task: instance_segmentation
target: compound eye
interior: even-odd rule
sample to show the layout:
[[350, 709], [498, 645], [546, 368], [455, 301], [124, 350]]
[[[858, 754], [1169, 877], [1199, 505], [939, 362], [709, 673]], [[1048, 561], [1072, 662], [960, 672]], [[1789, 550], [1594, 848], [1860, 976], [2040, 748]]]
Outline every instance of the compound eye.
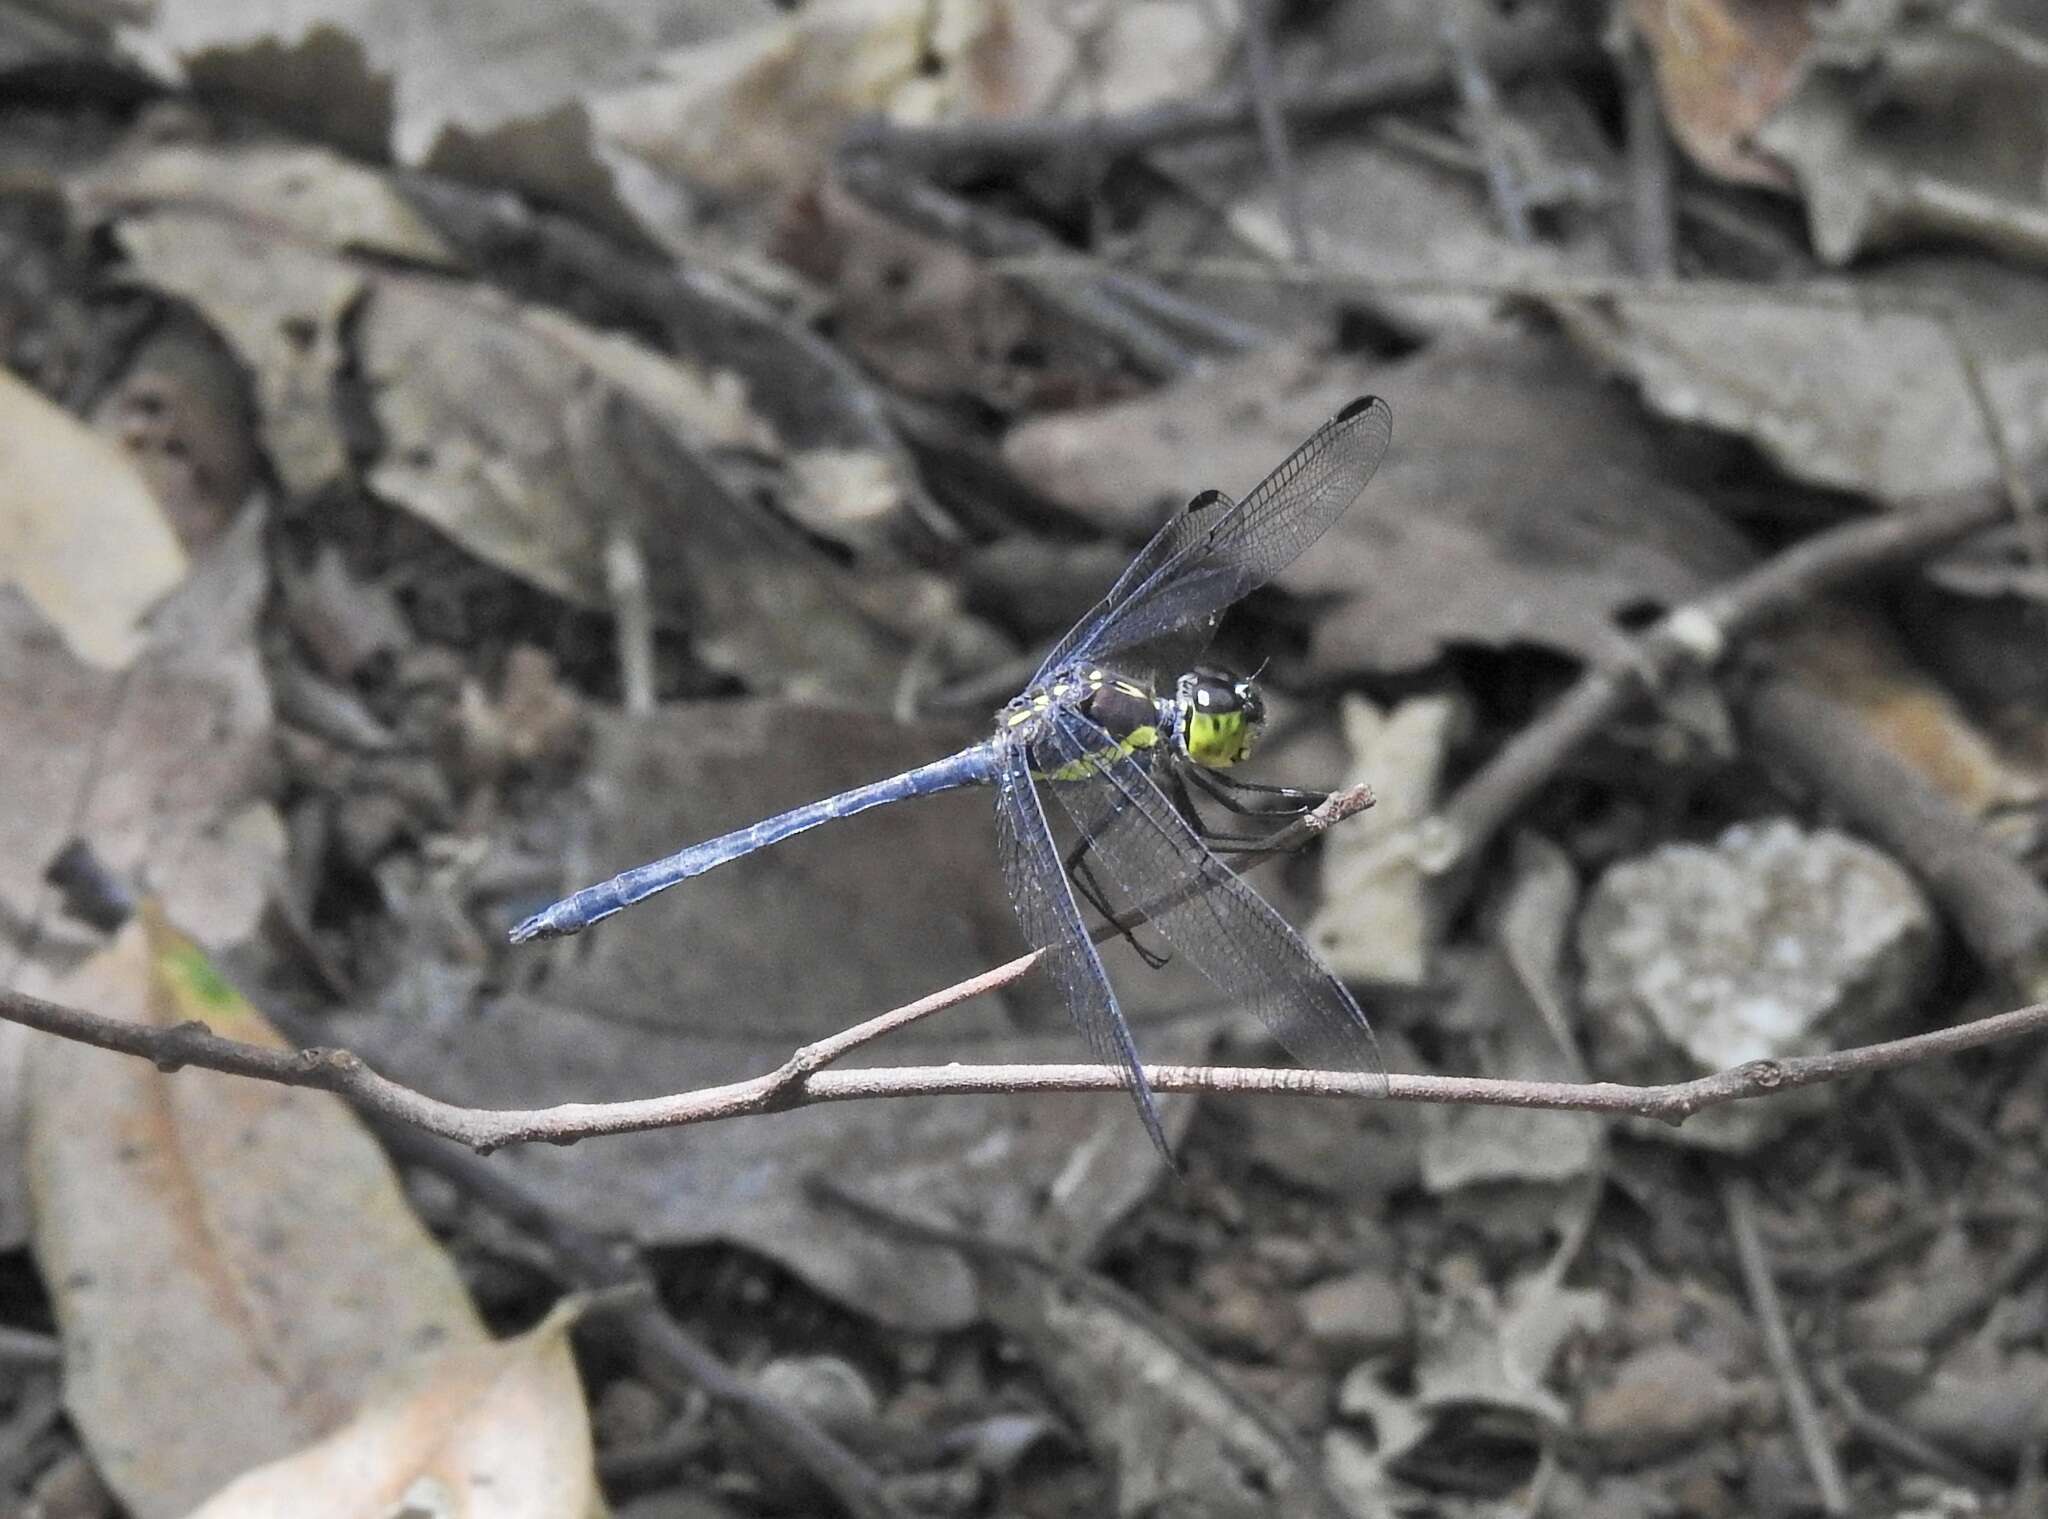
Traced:
[[1243, 712], [1249, 721], [1256, 723], [1263, 720], [1265, 714], [1263, 701], [1250, 680], [1236, 682], [1233, 690], [1237, 705]]
[[1202, 674], [1196, 680], [1193, 697], [1196, 708], [1205, 714], [1226, 714], [1240, 711], [1243, 707], [1243, 696], [1240, 683], [1233, 683], [1225, 679]]

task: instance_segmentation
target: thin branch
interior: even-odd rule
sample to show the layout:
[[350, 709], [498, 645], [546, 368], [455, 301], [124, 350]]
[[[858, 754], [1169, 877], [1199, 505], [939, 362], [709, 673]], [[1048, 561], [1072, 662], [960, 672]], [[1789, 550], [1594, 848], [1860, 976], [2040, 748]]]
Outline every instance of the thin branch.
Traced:
[[1517, 247], [1528, 247], [1534, 240], [1527, 194], [1509, 142], [1505, 112], [1488, 71], [1471, 42], [1469, 31], [1469, 0], [1452, 0], [1438, 10], [1440, 35], [1452, 64], [1451, 75], [1467, 130], [1477, 148], [1488, 193], [1508, 242]]
[[1899, 565], [1918, 561], [2007, 516], [2008, 506], [2000, 491], [1989, 488], [1958, 493], [1929, 508], [1859, 520], [1813, 535], [1760, 566], [1668, 614], [1637, 641], [1630, 656], [1588, 669], [1560, 700], [1515, 737], [1463, 785], [1442, 811], [1466, 860], [1474, 857], [1587, 740], [1636, 701], [1665, 689], [1683, 672], [1715, 665], [1735, 642], [1776, 620], [1807, 608], [1815, 596]]
[[1301, 189], [1280, 94], [1270, 28], [1273, 19], [1268, 0], [1243, 0], [1246, 89], [1269, 172], [1273, 179], [1294, 263], [1304, 264], [1310, 261], [1310, 242]]
[[1839, 807], [1858, 828], [1898, 855], [1923, 882], [1980, 962], [2029, 997], [2048, 993], [2048, 893], [2030, 871], [1994, 845], [1973, 816], [1881, 741], [1855, 712], [1805, 681], [1766, 672], [1742, 686], [1739, 703], [1743, 724], [1758, 753], [1790, 768]]
[[2002, 1484], [1910, 1429], [1874, 1411], [1860, 1399], [1838, 1365], [1831, 1363], [1822, 1366], [1821, 1379], [1844, 1421], [1865, 1440], [1911, 1465], [1981, 1493], [1996, 1491]]
[[[1243, 130], [1254, 123], [1254, 103], [1248, 91], [1240, 90], [1208, 98], [1176, 102], [1117, 115], [966, 121], [913, 127], [878, 121], [857, 126], [842, 142], [845, 148], [881, 153], [900, 163], [958, 178], [976, 177], [1006, 167], [1023, 168], [1063, 154], [1089, 150], [1108, 160], [1155, 147]], [[1279, 108], [1290, 121], [1307, 122], [1349, 113], [1392, 109], [1441, 98], [1452, 88], [1448, 63], [1437, 49], [1386, 56], [1318, 82], [1283, 89]], [[1571, 68], [1596, 62], [1599, 53], [1589, 38], [1544, 27], [1485, 39], [1477, 54], [1494, 77], [1511, 80], [1551, 68]]]
[[1676, 201], [1671, 145], [1665, 124], [1653, 66], [1645, 43], [1628, 20], [1625, 7], [1616, 7], [1609, 44], [1623, 88], [1628, 197], [1632, 238], [1631, 253], [1635, 272], [1647, 280], [1669, 281], [1676, 275]]
[[1796, 1438], [1820, 1492], [1823, 1511], [1833, 1516], [1851, 1513], [1849, 1496], [1835, 1448], [1799, 1359], [1757, 1222], [1753, 1188], [1745, 1178], [1724, 1174], [1721, 1184], [1722, 1198], [1746, 1290], [1759, 1321], [1767, 1356], [1779, 1381]]
[[[914, 1096], [1126, 1091], [1128, 1074], [1120, 1067], [1091, 1065], [961, 1065], [821, 1071], [793, 1080], [780, 1071], [727, 1085], [653, 1098], [518, 1110], [474, 1108], [438, 1100], [384, 1077], [353, 1052], [339, 1049], [282, 1050], [220, 1037], [195, 1021], [167, 1027], [144, 1025], [8, 991], [0, 994], [0, 1017], [50, 1034], [152, 1061], [167, 1072], [189, 1066], [334, 1093], [376, 1113], [482, 1151], [536, 1141], [567, 1143], [590, 1137], [670, 1128], [820, 1103]], [[1255, 1094], [1557, 1110], [1648, 1117], [1676, 1123], [1707, 1107], [1931, 1060], [2048, 1029], [2048, 1004], [2037, 1004], [1908, 1038], [1826, 1054], [1757, 1061], [1685, 1082], [1647, 1086], [1400, 1074], [1382, 1077], [1343, 1072], [1231, 1067], [1161, 1066], [1145, 1068], [1154, 1090], [1169, 1093]], [[1032, 961], [1025, 957], [975, 980], [984, 987], [1025, 974]]]
[[[1038, 224], [973, 202], [907, 173], [894, 162], [877, 154], [842, 153], [837, 165], [840, 182], [867, 206], [926, 235], [951, 242], [982, 259], [1029, 258], [1059, 249], [1058, 238]], [[1098, 270], [1085, 279], [1028, 272], [1005, 273], [1042, 307], [1116, 344], [1133, 364], [1156, 379], [1182, 375], [1195, 364], [1196, 354], [1142, 312], [1117, 299], [1111, 282], [1148, 284], [1144, 275]]]

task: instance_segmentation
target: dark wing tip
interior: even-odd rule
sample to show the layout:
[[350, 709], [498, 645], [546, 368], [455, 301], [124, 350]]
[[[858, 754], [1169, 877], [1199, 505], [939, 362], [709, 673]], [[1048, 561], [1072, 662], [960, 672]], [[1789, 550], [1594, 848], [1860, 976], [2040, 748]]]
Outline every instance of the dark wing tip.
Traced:
[[1365, 395], [1355, 399], [1343, 407], [1333, 420], [1339, 423], [1346, 422], [1364, 413], [1376, 411], [1380, 413], [1391, 423], [1391, 409], [1386, 401], [1375, 395]]
[[1203, 491], [1191, 498], [1185, 510], [1187, 515], [1192, 515], [1222, 507], [1226, 509], [1234, 504], [1232, 498], [1220, 490], [1211, 488]]

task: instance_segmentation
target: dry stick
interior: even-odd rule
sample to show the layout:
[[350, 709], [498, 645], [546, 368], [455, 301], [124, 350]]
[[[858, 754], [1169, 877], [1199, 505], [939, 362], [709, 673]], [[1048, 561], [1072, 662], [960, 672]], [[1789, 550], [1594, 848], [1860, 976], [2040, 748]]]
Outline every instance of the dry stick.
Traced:
[[[1003, 167], [1024, 168], [1055, 155], [1086, 150], [1110, 159], [1154, 147], [1243, 130], [1253, 122], [1254, 102], [1246, 91], [1211, 98], [1178, 102], [1119, 115], [962, 122], [911, 127], [879, 122], [864, 123], [845, 139], [849, 147], [882, 153], [896, 161], [929, 171], [976, 176]], [[1379, 58], [1316, 83], [1283, 89], [1279, 107], [1290, 120], [1305, 122], [1348, 113], [1383, 110], [1438, 100], [1450, 90], [1450, 68], [1440, 51], [1433, 49]], [[1549, 68], [1577, 67], [1596, 61], [1598, 54], [1587, 38], [1546, 27], [1486, 39], [1477, 45], [1477, 56], [1493, 77], [1510, 80]]]
[[2001, 1485], [1987, 1475], [1910, 1429], [1873, 1410], [1857, 1396], [1838, 1364], [1828, 1363], [1821, 1366], [1820, 1379], [1845, 1422], [1864, 1439], [1919, 1468], [1982, 1493], [1992, 1491]]
[[[865, 153], [842, 153], [837, 167], [840, 179], [853, 194], [874, 209], [925, 234], [952, 242], [983, 259], [1031, 255], [1060, 246], [1051, 232], [1033, 222], [973, 204], [936, 186], [910, 177], [890, 161]], [[1105, 275], [1096, 270], [1086, 279], [1036, 277], [1026, 274], [1017, 278], [1031, 298], [1051, 311], [1114, 342], [1141, 371], [1160, 379], [1182, 375], [1196, 363], [1194, 352], [1139, 311], [1114, 298]], [[1116, 276], [1127, 282], [1144, 280], [1144, 276]]]
[[1753, 1189], [1747, 1179], [1725, 1174], [1721, 1180], [1722, 1198], [1748, 1295], [1761, 1325], [1766, 1352], [1781, 1385], [1794, 1431], [1821, 1494], [1823, 1510], [1832, 1516], [1850, 1513], [1850, 1500], [1836, 1452], [1798, 1358], [1757, 1224]]
[[1630, 214], [1633, 234], [1631, 251], [1634, 271], [1646, 279], [1670, 281], [1676, 270], [1676, 203], [1671, 146], [1646, 45], [1625, 19], [1627, 11], [1616, 8], [1616, 35], [1611, 44], [1623, 88]]
[[1263, 154], [1276, 188], [1293, 261], [1304, 264], [1310, 261], [1311, 251], [1299, 177], [1291, 149], [1286, 118], [1281, 104], [1276, 64], [1269, 30], [1272, 18], [1268, 0], [1243, 0], [1244, 28], [1244, 60], [1247, 89]]
[[1485, 185], [1508, 242], [1517, 247], [1527, 247], [1535, 240], [1522, 175], [1510, 152], [1503, 107], [1487, 70], [1471, 44], [1467, 27], [1471, 0], [1449, 0], [1439, 11], [1439, 32], [1452, 63], [1452, 79], [1467, 131], [1475, 142], [1483, 168]]
[[[381, 1075], [354, 1053], [341, 1049], [283, 1050], [224, 1038], [193, 1021], [166, 1028], [142, 1025], [12, 992], [0, 993], [0, 1018], [107, 1050], [149, 1059], [168, 1072], [189, 1066], [339, 1094], [376, 1113], [482, 1151], [529, 1142], [569, 1143], [588, 1137], [670, 1128], [827, 1102], [938, 1095], [1128, 1092], [1128, 1075], [1120, 1065], [962, 1065], [822, 1071], [792, 1081], [780, 1073], [679, 1094], [606, 1103], [574, 1103], [534, 1109], [473, 1108], [436, 1099]], [[1147, 1066], [1148, 1081], [1161, 1093], [1257, 1094], [1554, 1110], [1648, 1117], [1677, 1123], [1704, 1108], [1921, 1062], [2048, 1029], [2048, 1004], [2036, 1004], [1908, 1038], [1818, 1055], [1756, 1061], [1681, 1083], [1640, 1085], [1232, 1067]], [[985, 987], [1016, 980], [1036, 962], [1026, 956], [974, 982]]]
[[1473, 859], [1571, 755], [1632, 702], [1665, 689], [1681, 672], [1714, 665], [1734, 641], [1805, 607], [1817, 594], [1928, 556], [2005, 517], [2008, 508], [2001, 492], [1988, 487], [1954, 493], [1931, 507], [1853, 522], [1809, 537], [1768, 562], [1666, 615], [1634, 644], [1634, 658], [1589, 668], [1557, 703], [1505, 745], [1442, 809], [1464, 859]]
[[1952, 920], [1977, 959], [2029, 997], [2048, 992], [2048, 894], [2030, 872], [1989, 842], [1973, 817], [1884, 745], [1851, 710], [1804, 682], [1769, 672], [1747, 686], [1738, 706], [1757, 751], [1788, 766], [1831, 799], [1856, 825], [1908, 862]]

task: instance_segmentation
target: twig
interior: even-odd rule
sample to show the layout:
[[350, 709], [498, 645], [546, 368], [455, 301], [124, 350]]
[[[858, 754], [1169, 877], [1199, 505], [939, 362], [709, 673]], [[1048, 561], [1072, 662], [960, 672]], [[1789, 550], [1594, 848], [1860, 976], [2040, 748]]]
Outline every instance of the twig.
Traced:
[[1509, 742], [1456, 793], [1442, 811], [1464, 859], [1472, 860], [1566, 759], [1632, 702], [1666, 689], [1682, 671], [1716, 664], [1735, 641], [1803, 608], [1819, 593], [1931, 555], [2007, 515], [2006, 501], [1998, 491], [1987, 488], [1958, 493], [1929, 508], [1861, 520], [1813, 535], [1768, 562], [1666, 615], [1634, 644], [1632, 656], [1589, 669], [1544, 715]]
[[0, 1365], [21, 1366], [58, 1366], [62, 1360], [61, 1343], [55, 1336], [10, 1326], [0, 1326]]
[[[912, 177], [891, 161], [865, 152], [841, 155], [837, 168], [842, 183], [871, 208], [929, 235], [947, 240], [986, 260], [1059, 250], [1060, 245], [1051, 232], [1033, 222], [969, 202], [937, 186]], [[1012, 272], [1035, 302], [1116, 344], [1136, 366], [1155, 379], [1180, 375], [1193, 366], [1196, 357], [1183, 343], [1113, 296], [1098, 276], [1086, 280]]]
[[1468, 30], [1469, 0], [1448, 0], [1438, 11], [1440, 35], [1452, 63], [1451, 75], [1467, 129], [1477, 147], [1488, 193], [1507, 239], [1515, 247], [1527, 247], [1535, 240], [1526, 195], [1509, 143], [1503, 108], [1488, 72], [1472, 44]]
[[1270, 345], [1273, 334], [1171, 289], [1150, 274], [1088, 260], [1086, 276], [1077, 280], [1067, 249], [1052, 232], [1037, 223], [960, 197], [934, 184], [910, 177], [884, 158], [848, 153], [839, 160], [840, 181], [870, 207], [931, 237], [951, 242], [986, 262], [993, 272], [1021, 283], [1041, 305], [1119, 345], [1139, 366], [1163, 378], [1191, 368], [1196, 356], [1160, 325], [1174, 328], [1204, 348], [1222, 352], [1252, 352]]
[[604, 553], [605, 588], [614, 613], [623, 707], [630, 717], [643, 718], [652, 713], [655, 704], [654, 619], [645, 558], [637, 539], [632, 532], [618, 528], [608, 536]]
[[1901, 857], [1924, 882], [1982, 963], [2029, 997], [2048, 991], [2048, 895], [2029, 871], [1998, 849], [1965, 811], [1878, 740], [1853, 712], [1805, 682], [1766, 672], [1745, 686], [1738, 703], [1748, 732], [1761, 754], [1784, 763], [1826, 796], [1860, 828]]
[[1635, 272], [1647, 279], [1670, 280], [1675, 272], [1675, 203], [1672, 155], [1652, 67], [1643, 41], [1627, 20], [1627, 8], [1617, 6], [1610, 48], [1616, 62], [1624, 93], [1628, 196], [1633, 233], [1631, 250]]
[[1246, 86], [1262, 150], [1275, 185], [1293, 261], [1304, 264], [1310, 261], [1309, 235], [1302, 202], [1301, 186], [1291, 148], [1270, 35], [1271, 11], [1267, 0], [1242, 0]]
[[[970, 121], [912, 127], [876, 121], [861, 124], [844, 139], [846, 148], [884, 154], [897, 162], [955, 178], [973, 177], [1003, 168], [1021, 169], [1062, 154], [1088, 150], [1108, 160], [1161, 145], [1243, 130], [1253, 122], [1254, 103], [1248, 91], [1239, 91], [1207, 99], [1182, 101], [1113, 116]], [[1290, 121], [1307, 122], [1347, 113], [1390, 109], [1439, 99], [1450, 90], [1449, 66], [1438, 49], [1382, 57], [1314, 83], [1289, 87], [1281, 92], [1280, 109]], [[1478, 55], [1493, 76], [1509, 80], [1547, 69], [1580, 67], [1596, 60], [1598, 54], [1589, 40], [1576, 34], [1560, 37], [1552, 26], [1489, 38], [1478, 45]]]
[[1766, 1352], [1780, 1383], [1793, 1429], [1820, 1492], [1823, 1510], [1832, 1516], [1850, 1513], [1850, 1500], [1831, 1436], [1825, 1426], [1797, 1354], [1772, 1275], [1769, 1260], [1757, 1226], [1753, 1190], [1745, 1178], [1724, 1174], [1721, 1180], [1722, 1197], [1745, 1285], [1760, 1324]]
[[[1127, 1074], [1121, 1067], [1096, 1065], [963, 1065], [818, 1071], [793, 1082], [781, 1073], [655, 1098], [511, 1110], [468, 1107], [435, 1099], [380, 1074], [354, 1053], [340, 1049], [282, 1050], [220, 1037], [194, 1021], [166, 1028], [144, 1025], [11, 992], [0, 993], [0, 1018], [107, 1050], [151, 1060], [167, 1072], [190, 1066], [343, 1095], [367, 1110], [482, 1151], [531, 1142], [571, 1143], [591, 1137], [677, 1127], [819, 1103], [913, 1096], [1127, 1091]], [[1158, 1092], [1278, 1095], [1571, 1111], [1654, 1118], [1675, 1124], [1708, 1107], [1913, 1064], [2048, 1030], [2048, 1004], [2036, 1004], [1908, 1038], [1819, 1055], [1756, 1061], [1684, 1082], [1645, 1086], [1400, 1074], [1388, 1076], [1294, 1069], [1181, 1066], [1147, 1066], [1147, 1078]], [[984, 989], [1018, 979], [1036, 962], [1028, 955], [975, 980]], [[954, 997], [953, 988], [914, 1007]]]
[[1820, 1370], [1821, 1380], [1846, 1423], [1862, 1438], [1921, 1469], [1980, 1492], [1992, 1492], [2000, 1485], [1982, 1472], [1918, 1434], [1870, 1408], [1856, 1394], [1838, 1364], [1825, 1363]]

